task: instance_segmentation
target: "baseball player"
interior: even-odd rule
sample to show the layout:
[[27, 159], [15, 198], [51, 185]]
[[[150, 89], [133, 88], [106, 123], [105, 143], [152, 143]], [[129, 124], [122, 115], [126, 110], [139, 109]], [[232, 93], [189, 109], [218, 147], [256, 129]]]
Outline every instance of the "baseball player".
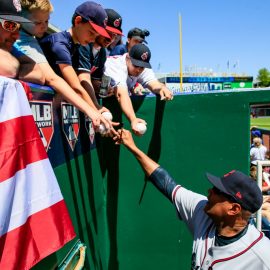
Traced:
[[263, 270], [270, 269], [270, 258], [269, 254], [270, 246], [270, 241], [249, 222], [252, 213], [256, 212], [261, 207], [263, 199], [261, 192], [255, 181], [239, 171], [234, 170], [221, 177], [218, 177], [208, 173], [206, 175], [213, 187], [209, 189], [207, 197], [193, 192], [177, 184], [171, 176], [161, 167], [140, 150], [135, 144], [129, 131], [123, 129], [118, 131], [119, 136], [114, 138], [117, 144], [124, 144], [127, 148], [136, 158], [151, 181], [175, 206], [181, 220], [185, 222], [193, 236], [193, 246], [191, 262], [191, 269], [196, 270], [251, 270], [258, 269]]

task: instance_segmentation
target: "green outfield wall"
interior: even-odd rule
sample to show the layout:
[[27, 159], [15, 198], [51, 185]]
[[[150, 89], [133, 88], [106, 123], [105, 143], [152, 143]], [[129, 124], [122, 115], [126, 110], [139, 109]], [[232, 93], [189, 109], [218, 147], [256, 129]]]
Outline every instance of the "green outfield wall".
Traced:
[[[59, 150], [52, 155], [57, 155], [64, 151], [65, 161], [53, 167], [68, 206], [78, 237], [59, 251], [39, 263], [34, 269], [57, 269], [65, 256], [79, 238], [87, 246], [85, 265], [83, 269], [96, 270], [139, 270], [190, 269], [192, 238], [186, 227], [178, 218], [173, 205], [148, 182], [134, 157], [123, 147], [115, 146], [111, 139], [96, 135], [94, 146], [84, 140], [87, 135], [81, 123], [79, 135], [81, 148], [88, 151], [76, 155], [77, 144], [72, 154], [64, 149], [69, 146], [64, 142], [65, 138], [61, 132], [60, 124], [55, 121], [54, 126], [55, 134], [59, 128]], [[236, 168], [248, 174], [249, 166], [250, 118], [250, 104], [270, 103], [270, 90], [248, 90], [226, 92], [225, 91], [200, 94], [178, 95], [170, 102], [165, 103], [157, 97], [137, 97], [132, 100], [137, 116], [146, 120], [148, 129], [144, 136], [135, 138], [137, 145], [151, 157], [169, 171], [178, 183], [197, 192], [206, 194], [209, 186], [205, 176], [205, 172], [221, 175]], [[115, 120], [123, 121], [126, 128], [131, 129], [125, 118], [121, 119], [117, 101], [113, 98], [107, 98], [104, 103], [113, 113]], [[60, 112], [56, 97], [53, 101], [54, 109], [58, 115]], [[50, 159], [54, 157], [49, 153]]]

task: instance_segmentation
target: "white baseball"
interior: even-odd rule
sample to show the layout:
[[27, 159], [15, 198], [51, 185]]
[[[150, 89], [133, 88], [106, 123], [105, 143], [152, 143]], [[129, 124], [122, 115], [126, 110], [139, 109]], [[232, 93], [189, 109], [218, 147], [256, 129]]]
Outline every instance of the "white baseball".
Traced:
[[145, 124], [143, 123], [137, 123], [136, 127], [138, 132], [142, 135], [146, 132], [147, 128]]
[[102, 113], [103, 116], [106, 120], [110, 120], [110, 122], [113, 118], [112, 114], [110, 112], [106, 111]]
[[101, 134], [103, 135], [104, 134], [108, 131], [107, 130], [104, 124], [102, 122], [99, 126], [97, 131]]

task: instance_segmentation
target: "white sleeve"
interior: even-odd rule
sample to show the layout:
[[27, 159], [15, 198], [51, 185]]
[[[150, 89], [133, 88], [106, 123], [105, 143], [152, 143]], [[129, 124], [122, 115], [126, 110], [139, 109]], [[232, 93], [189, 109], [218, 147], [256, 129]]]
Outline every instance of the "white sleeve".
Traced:
[[207, 198], [204, 196], [186, 189], [180, 186], [176, 186], [172, 193], [173, 199], [172, 197], [173, 202], [175, 205], [178, 213], [180, 217], [187, 225], [192, 232], [194, 232], [194, 226], [200, 222], [200, 220], [205, 219], [206, 214], [205, 213], [203, 209], [204, 209], [205, 205], [207, 202]]
[[138, 80], [137, 81], [144, 87], [146, 87], [149, 82], [155, 80], [157, 80], [155, 75], [152, 69], [146, 68], [145, 68], [143, 72], [138, 76]]
[[44, 63], [48, 63], [48, 62], [37, 40], [34, 38], [30, 36], [25, 35], [21, 35], [21, 38], [17, 40], [15, 44], [19, 47], [22, 52], [29, 57], [38, 64]]
[[114, 57], [108, 57], [105, 63], [105, 69], [104, 74], [111, 77], [111, 85], [112, 87], [120, 85], [127, 88], [127, 73], [128, 75], [127, 68], [125, 62], [122, 61], [126, 59], [121, 59]]

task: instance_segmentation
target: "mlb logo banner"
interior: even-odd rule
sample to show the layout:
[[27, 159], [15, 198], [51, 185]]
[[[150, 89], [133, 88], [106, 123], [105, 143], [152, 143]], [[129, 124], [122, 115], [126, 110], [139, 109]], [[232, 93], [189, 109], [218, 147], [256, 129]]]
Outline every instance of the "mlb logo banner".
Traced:
[[73, 152], [78, 139], [78, 136], [80, 127], [79, 120], [79, 110], [75, 107], [69, 103], [61, 102], [62, 122], [62, 128], [66, 138]]
[[93, 144], [95, 136], [95, 131], [93, 126], [93, 122], [92, 121], [90, 117], [89, 119], [89, 117], [85, 115], [85, 127], [89, 136], [89, 137], [91, 144]]
[[48, 151], [54, 132], [53, 113], [52, 102], [44, 101], [37, 101], [33, 100], [35, 101], [30, 101], [30, 105], [35, 122], [40, 136], [46, 151]]

